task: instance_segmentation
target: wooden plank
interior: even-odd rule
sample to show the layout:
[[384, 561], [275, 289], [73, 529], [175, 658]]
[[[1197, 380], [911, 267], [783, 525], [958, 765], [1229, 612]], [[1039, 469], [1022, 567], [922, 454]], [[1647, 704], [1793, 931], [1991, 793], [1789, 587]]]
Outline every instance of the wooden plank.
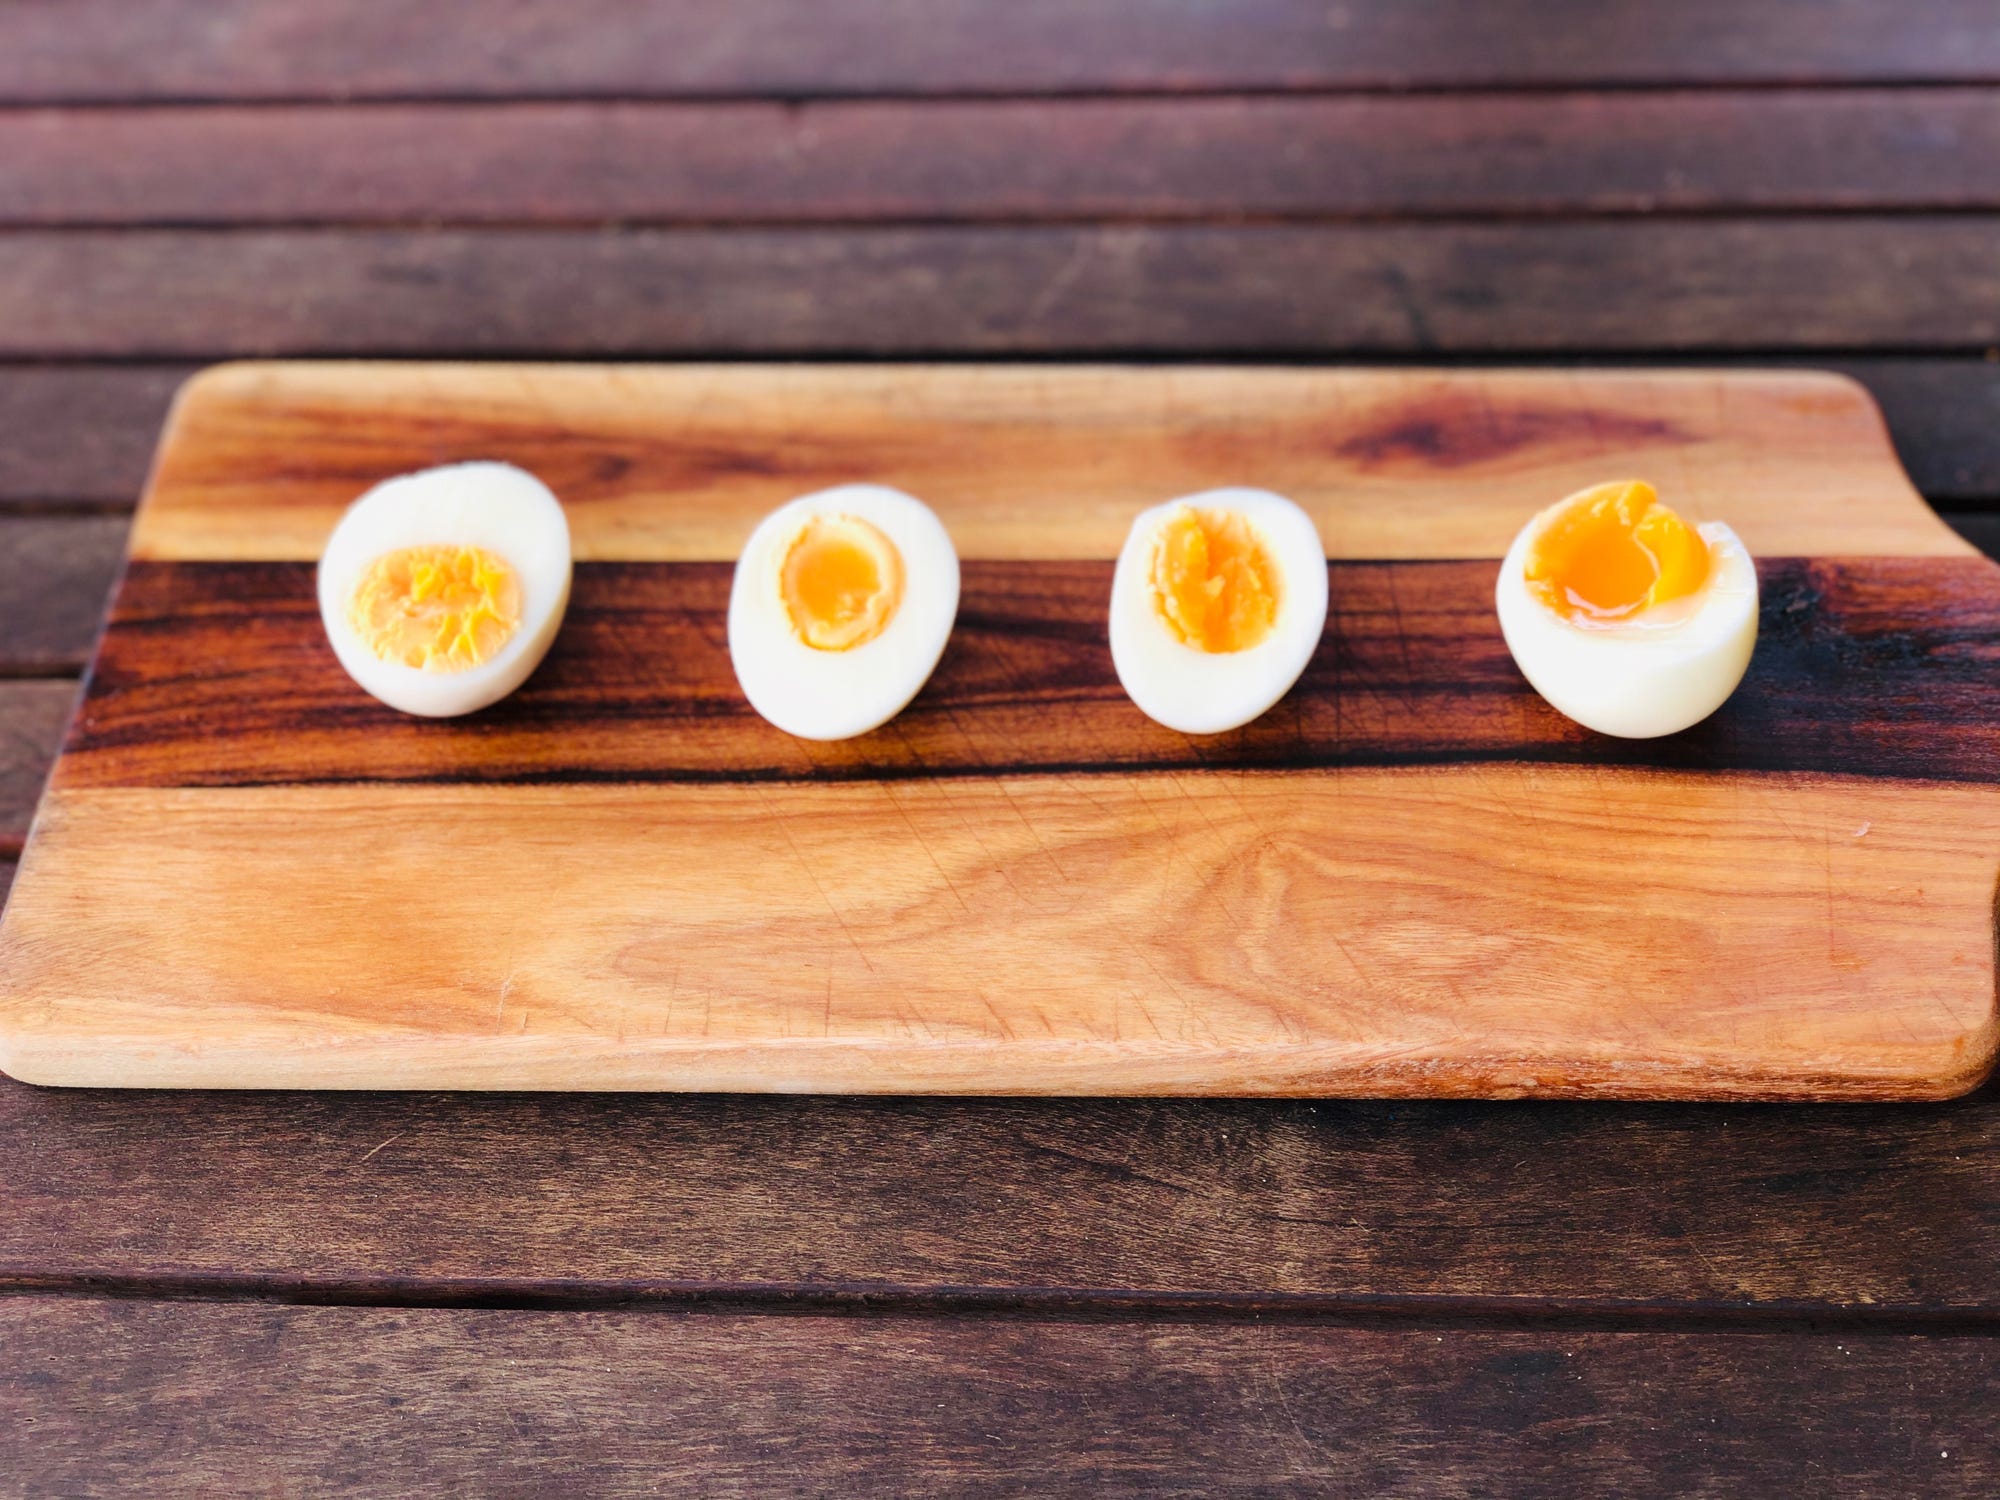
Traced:
[[1834, 362], [1867, 386], [1883, 409], [1903, 465], [1921, 492], [1939, 502], [1973, 505], [2000, 500], [2000, 374], [2000, 359], [1989, 357], [1973, 361], [1891, 360]]
[[0, 517], [0, 674], [76, 674], [83, 666], [97, 640], [105, 605], [124, 553], [129, 524], [124, 518]]
[[2000, 340], [2000, 269], [1991, 222], [1975, 215], [1714, 221], [1348, 225], [595, 230], [19, 231], [0, 238], [0, 358], [179, 358], [268, 353], [492, 355], [1055, 353], [1458, 353], [1809, 348], [1982, 349]]
[[370, 781], [507, 782], [811, 780], [1178, 770], [1421, 765], [1458, 761], [1809, 772], [1912, 779], [2000, 781], [2000, 726], [1991, 715], [1991, 642], [2000, 636], [2000, 589], [1985, 559], [1766, 560], [1759, 645], [1745, 683], [1723, 711], [1689, 732], [1659, 740], [1606, 741], [1557, 714], [1522, 679], [1493, 623], [1493, 563], [1333, 564], [1329, 629], [1281, 709], [1225, 735], [1195, 738], [1165, 730], [1134, 710], [1113, 670], [1105, 631], [1111, 564], [967, 562], [951, 648], [918, 699], [883, 730], [830, 745], [793, 739], [756, 716], [739, 689], [725, 639], [731, 567], [725, 564], [583, 564], [567, 618], [548, 660], [513, 698], [475, 717], [441, 724], [402, 716], [359, 693], [326, 646], [309, 564], [135, 564], [62, 763], [59, 785], [173, 787]]
[[9, 1358], [0, 1380], [0, 1412], [15, 1434], [13, 1474], [29, 1493], [258, 1495], [332, 1491], [364, 1497], [464, 1491], [648, 1496], [689, 1487], [710, 1495], [937, 1494], [1557, 1494], [1584, 1488], [1633, 1496], [1811, 1492], [1831, 1484], [1843, 1495], [1987, 1496], [2000, 1481], [2000, 1421], [1985, 1396], [2000, 1369], [1992, 1339], [1876, 1335], [1576, 1333], [911, 1318], [313, 1308], [11, 1299], [0, 1305]]
[[387, 0], [330, 0], [280, 5], [265, 0], [171, 1], [134, 10], [113, 0], [74, 0], [58, 14], [32, 0], [0, 5], [0, 97], [11, 100], [578, 96], [1009, 92], [1664, 83], [1989, 80], [2000, 76], [2000, 48], [1981, 0], [1846, 6], [1832, 23], [1811, 0], [1740, 6], [1725, 0], [1692, 0], [1660, 15], [1584, 9], [1551, 26], [1533, 6], [1453, 0], [1417, 8], [1370, 0], [1330, 13], [1311, 0], [1257, 0], [1237, 5], [1101, 3], [1082, 13], [1052, 0], [997, 7], [955, 0], [926, 8], [921, 25], [889, 0], [846, 5], [835, 27], [807, 0], [754, 0], [720, 9], [690, 0], [580, 0], [555, 20], [528, 3], [487, 6], [477, 33]]
[[[10, 438], [0, 449], [0, 507], [119, 506], [136, 501], [171, 393], [193, 368], [183, 365], [50, 366], [0, 364], [0, 423]], [[1924, 495], [1942, 503], [1971, 506], [2000, 497], [2000, 448], [1990, 436], [2000, 422], [2000, 364], [1979, 358], [1826, 357], [1813, 363], [1848, 375], [1866, 387], [1883, 409], [1902, 465]], [[1760, 366], [1798, 364], [1796, 356], [1752, 356]], [[1711, 363], [1727, 365], [1730, 359], [1711, 356]]]
[[1375, 1101], [885, 1099], [782, 1096], [136, 1093], [36, 1089], [0, 1078], [0, 1287], [94, 1284], [317, 1298], [542, 1298], [568, 1304], [687, 1294], [947, 1299], [958, 1293], [1087, 1309], [1123, 1297], [1272, 1308], [1298, 1304], [1435, 1314], [1672, 1309], [1703, 1313], [1948, 1317], [1999, 1310], [2000, 1086], [1943, 1106], [1763, 1107]]
[[1411, 217], [1459, 214], [1543, 214], [2000, 207], [2000, 94], [1986, 89], [1371, 97], [677, 104], [372, 105], [35, 110], [0, 113], [0, 224], [51, 227], [332, 223], [531, 224], [1150, 219]]
[[960, 555], [973, 559], [1112, 559], [1139, 508], [1209, 487], [1253, 482], [1290, 495], [1311, 512], [1332, 558], [1499, 558], [1526, 515], [1617, 468], [1656, 474], [1676, 504], [1701, 518], [1726, 517], [1758, 555], [1966, 555], [1966, 548], [1917, 497], [1896, 465], [1878, 411], [1853, 384], [1813, 373], [1576, 372], [1003, 366], [753, 366], [591, 367], [290, 363], [214, 368], [188, 387], [132, 541], [137, 555], [152, 559], [315, 560], [340, 511], [362, 490], [390, 474], [458, 459], [505, 458], [540, 474], [566, 502], [577, 556], [585, 560], [733, 560], [758, 518], [793, 496], [865, 476], [920, 494], [948, 524]]
[[76, 683], [68, 681], [0, 681], [0, 857], [18, 853], [76, 698]]
[[55, 367], [0, 364], [0, 468], [0, 507], [62, 505], [129, 506], [136, 502], [172, 392], [191, 371], [188, 366]]
[[[1993, 867], [2000, 808], [1984, 788], [1792, 776], [1663, 776], [1591, 766], [1255, 775], [1043, 777], [763, 786], [321, 787], [54, 791], [44, 802], [0, 931], [0, 1068], [25, 1082], [146, 1087], [651, 1088], [852, 1092], [1436, 1096], [1946, 1098], [1977, 1085], [2000, 1046], [1994, 1002]], [[1646, 890], [1644, 927], [1602, 893]]]

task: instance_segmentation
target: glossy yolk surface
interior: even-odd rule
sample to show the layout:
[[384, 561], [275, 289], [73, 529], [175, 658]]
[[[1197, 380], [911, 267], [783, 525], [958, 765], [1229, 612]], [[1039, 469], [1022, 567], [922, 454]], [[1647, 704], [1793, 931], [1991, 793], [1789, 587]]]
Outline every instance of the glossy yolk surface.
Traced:
[[1278, 568], [1260, 537], [1240, 513], [1184, 508], [1169, 518], [1156, 539], [1150, 574], [1156, 608], [1180, 641], [1208, 653], [1232, 653], [1253, 647], [1270, 635], [1279, 605]]
[[899, 551], [886, 535], [863, 519], [842, 515], [821, 515], [810, 519], [795, 537], [784, 555], [780, 571], [780, 589], [795, 633], [806, 645], [829, 651], [847, 650], [875, 639], [887, 627], [902, 599], [905, 571]]
[[1531, 593], [1559, 614], [1583, 625], [1631, 620], [1657, 606], [1695, 593], [1707, 579], [1710, 563], [1707, 546], [1695, 530], [1659, 500], [1652, 486], [1640, 481], [1621, 481], [1593, 487], [1572, 498], [1535, 540], [1526, 560], [1525, 575]]
[[378, 658], [429, 671], [456, 672], [490, 660], [520, 628], [521, 592], [517, 576], [506, 562], [483, 548], [452, 545], [427, 545], [397, 550], [376, 559], [363, 574], [350, 604], [349, 621]]

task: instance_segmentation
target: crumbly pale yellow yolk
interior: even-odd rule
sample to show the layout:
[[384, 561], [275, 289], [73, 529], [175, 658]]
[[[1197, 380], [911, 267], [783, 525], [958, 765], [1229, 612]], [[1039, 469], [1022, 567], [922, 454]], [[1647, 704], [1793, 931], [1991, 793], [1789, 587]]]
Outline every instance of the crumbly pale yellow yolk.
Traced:
[[520, 624], [521, 591], [516, 575], [506, 562], [482, 548], [451, 545], [426, 545], [397, 550], [376, 559], [363, 574], [349, 609], [350, 622], [379, 659], [431, 671], [454, 672], [474, 667], [492, 658], [516, 632]]
[[1620, 481], [1594, 487], [1574, 497], [1537, 537], [1526, 559], [1525, 575], [1530, 591], [1558, 614], [1585, 624], [1628, 620], [1658, 605], [1690, 595], [1704, 584], [1711, 566], [1707, 546], [1695, 530], [1659, 500], [1653, 487], [1641, 481]]
[[1261, 539], [1239, 512], [1183, 508], [1166, 520], [1157, 537], [1151, 565], [1151, 580], [1156, 608], [1180, 640], [1208, 653], [1231, 653], [1254, 647], [1268, 636], [1275, 621], [1279, 600], [1277, 567]]
[[821, 650], [843, 651], [875, 639], [887, 627], [901, 601], [904, 587], [904, 563], [894, 543], [876, 527], [858, 518], [842, 515], [819, 515], [809, 520], [793, 539], [780, 564], [780, 590], [795, 632], [805, 644]]

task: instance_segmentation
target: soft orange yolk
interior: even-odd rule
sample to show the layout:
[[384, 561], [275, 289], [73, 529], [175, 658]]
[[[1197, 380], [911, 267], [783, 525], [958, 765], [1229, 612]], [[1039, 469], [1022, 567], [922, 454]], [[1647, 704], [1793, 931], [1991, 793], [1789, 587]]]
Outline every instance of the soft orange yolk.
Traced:
[[1525, 576], [1530, 591], [1558, 614], [1583, 624], [1628, 620], [1662, 604], [1693, 594], [1704, 584], [1711, 566], [1707, 547], [1697, 532], [1670, 508], [1660, 503], [1653, 487], [1641, 481], [1619, 481], [1593, 487], [1571, 498], [1534, 540], [1526, 561]]
[[780, 565], [780, 590], [795, 632], [805, 644], [821, 650], [843, 651], [875, 639], [887, 627], [902, 599], [905, 571], [899, 551], [887, 536], [868, 522], [845, 515], [820, 515], [809, 520], [792, 541]]
[[363, 574], [350, 604], [349, 621], [378, 658], [429, 671], [454, 672], [474, 667], [492, 658], [517, 631], [521, 619], [521, 591], [515, 572], [499, 557], [477, 546], [427, 545], [398, 550], [376, 559]]
[[1266, 638], [1273, 627], [1279, 605], [1278, 571], [1262, 540], [1240, 513], [1183, 508], [1168, 519], [1157, 536], [1150, 569], [1156, 609], [1181, 641], [1209, 653], [1231, 653], [1251, 648]]

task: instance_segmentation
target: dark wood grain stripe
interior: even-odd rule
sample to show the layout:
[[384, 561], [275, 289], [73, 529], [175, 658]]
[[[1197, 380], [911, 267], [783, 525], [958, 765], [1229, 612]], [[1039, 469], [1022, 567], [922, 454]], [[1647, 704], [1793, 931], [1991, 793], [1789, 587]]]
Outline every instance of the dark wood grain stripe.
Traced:
[[15, 1433], [11, 1472], [29, 1494], [582, 1493], [613, 1498], [675, 1492], [768, 1497], [840, 1494], [1552, 1494], [1584, 1486], [1629, 1497], [1817, 1493], [1831, 1474], [1844, 1495], [1988, 1496], [2000, 1482], [1992, 1403], [1980, 1400], [2000, 1371], [1993, 1340], [1876, 1335], [1583, 1333], [975, 1318], [770, 1316], [747, 1312], [318, 1308], [17, 1298], [0, 1305], [8, 1362], [0, 1403]]
[[1414, 217], [1443, 215], [2000, 208], [2000, 91], [1950, 89], [1376, 97], [673, 104], [368, 105], [0, 111], [0, 224], [54, 227], [318, 223], [527, 224], [933, 221]]
[[12, 1], [0, 6], [0, 100], [175, 99], [848, 94], [1551, 85], [1659, 83], [1984, 80], [2000, 76], [2000, 43], [1983, 0], [1843, 5], [1833, 20], [1817, 0], [1688, 0], [1672, 7], [1626, 7], [1442, 0], [1414, 7], [1394, 0], [1351, 0], [1333, 12], [1320, 0], [1241, 0], [1233, 5], [1106, 0], [1082, 8], [1056, 0], [993, 5], [977, 0], [936, 0], [916, 11], [897, 0], [860, 0], [841, 6], [837, 26], [810, 0], [577, 0], [556, 12], [519, 0], [482, 6], [476, 29], [442, 9], [382, 0], [171, 0], [134, 7], [116, 0]]
[[1992, 217], [1911, 215], [1706, 221], [1267, 225], [981, 226], [638, 230], [24, 230], [0, 236], [0, 358], [185, 358], [243, 354], [634, 356], [712, 354], [1397, 354], [1844, 348], [1981, 350], [2000, 339], [2000, 266]]
[[831, 746], [796, 740], [764, 724], [741, 697], [730, 666], [723, 623], [731, 570], [727, 564], [583, 565], [566, 626], [543, 669], [510, 701], [448, 724], [413, 720], [376, 705], [349, 682], [325, 645], [307, 564], [136, 564], [130, 573], [59, 773], [63, 786], [241, 785], [362, 780], [474, 781], [829, 779], [1182, 768], [1390, 765], [1483, 760], [1818, 772], [1963, 780], [2000, 779], [2000, 725], [1991, 686], [2000, 651], [2000, 589], [1985, 559], [1767, 560], [1762, 634], [1749, 679], [1720, 714], [1684, 734], [1649, 742], [1617, 742], [1587, 733], [1545, 706], [1515, 670], [1491, 613], [1492, 562], [1333, 564], [1330, 628], [1301, 682], [1276, 709], [1242, 730], [1203, 739], [1151, 724], [1126, 698], [1113, 673], [1103, 627], [1111, 567], [1100, 563], [967, 563], [959, 624], [939, 671], [909, 710], [878, 732]]

